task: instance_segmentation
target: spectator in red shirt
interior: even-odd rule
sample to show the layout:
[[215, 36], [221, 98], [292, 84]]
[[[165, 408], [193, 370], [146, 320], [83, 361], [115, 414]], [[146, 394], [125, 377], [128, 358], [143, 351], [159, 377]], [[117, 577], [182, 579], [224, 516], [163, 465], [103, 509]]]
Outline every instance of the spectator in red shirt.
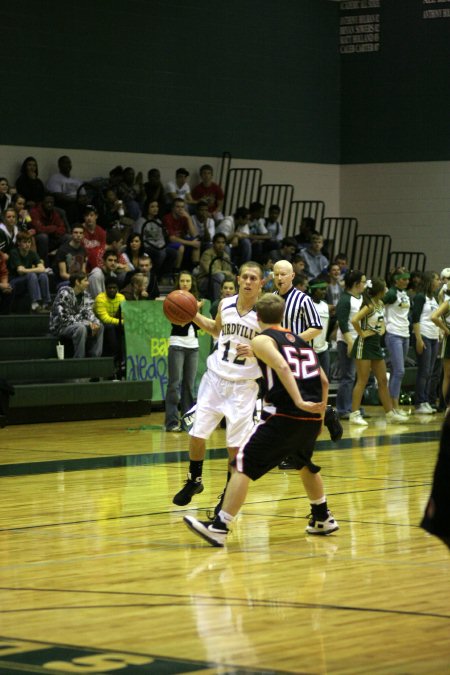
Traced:
[[183, 199], [178, 198], [174, 200], [171, 212], [165, 215], [163, 219], [163, 223], [167, 230], [169, 237], [169, 248], [174, 248], [177, 252], [177, 257], [175, 261], [175, 270], [179, 270], [181, 265], [186, 248], [191, 252], [190, 259], [193, 267], [199, 262], [200, 256], [200, 248], [201, 244], [197, 237], [197, 232], [190, 216], [185, 208], [185, 203]]
[[35, 238], [37, 251], [45, 266], [49, 267], [49, 252], [53, 253], [65, 242], [71, 239], [70, 234], [66, 231], [66, 227], [63, 219], [59, 213], [54, 208], [55, 203], [54, 197], [50, 195], [46, 195], [41, 204], [31, 209], [30, 214], [33, 228], [36, 232]]
[[221, 187], [217, 183], [213, 182], [213, 170], [212, 166], [208, 164], [205, 164], [200, 167], [200, 175], [201, 181], [192, 191], [191, 195], [194, 201], [198, 201], [202, 200], [207, 202], [209, 212], [216, 221], [223, 219], [223, 213], [222, 213], [224, 198], [224, 194]]
[[92, 205], [87, 205], [84, 210], [83, 214], [84, 218], [84, 235], [82, 243], [87, 253], [87, 270], [89, 271], [97, 266], [97, 257], [100, 250], [105, 248], [106, 244], [106, 231], [97, 224], [98, 213], [96, 207]]
[[10, 309], [12, 288], [9, 282], [9, 277], [7, 265], [6, 257], [0, 250], [0, 314], [9, 314]]

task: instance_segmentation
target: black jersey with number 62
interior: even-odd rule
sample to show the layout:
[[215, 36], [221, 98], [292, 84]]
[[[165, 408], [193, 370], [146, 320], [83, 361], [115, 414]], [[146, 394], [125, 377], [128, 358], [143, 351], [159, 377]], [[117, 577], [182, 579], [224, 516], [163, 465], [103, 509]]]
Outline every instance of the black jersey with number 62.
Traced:
[[[322, 400], [322, 386], [320, 376], [320, 367], [317, 356], [312, 347], [299, 337], [284, 329], [276, 329], [270, 328], [263, 331], [260, 335], [267, 335], [275, 341], [279, 351], [288, 364], [295, 379], [302, 398], [306, 401], [318, 402]], [[265, 386], [265, 404], [274, 406], [278, 412], [284, 412], [301, 416], [319, 417], [315, 415], [302, 411], [294, 405], [291, 398], [274, 370], [259, 359], [259, 364], [263, 374]]]

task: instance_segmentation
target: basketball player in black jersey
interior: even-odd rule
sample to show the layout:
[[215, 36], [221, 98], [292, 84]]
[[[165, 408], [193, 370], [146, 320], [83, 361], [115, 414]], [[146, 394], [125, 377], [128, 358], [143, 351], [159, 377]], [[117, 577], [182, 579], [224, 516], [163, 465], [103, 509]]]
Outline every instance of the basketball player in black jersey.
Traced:
[[429, 498], [421, 524], [422, 528], [431, 534], [439, 538], [450, 548], [450, 494], [448, 488], [448, 480], [450, 473], [450, 390], [448, 390], [445, 399], [447, 407], [441, 434], [440, 445], [440, 449], [435, 469], [431, 494]]
[[224, 546], [231, 523], [245, 501], [250, 480], [256, 480], [278, 465], [281, 459], [287, 455], [295, 457], [303, 484], [311, 503], [311, 516], [306, 530], [308, 534], [328, 535], [340, 528], [328, 509], [319, 467], [311, 462], [316, 439], [320, 432], [328, 395], [328, 381], [311, 346], [301, 338], [280, 326], [286, 304], [282, 297], [266, 293], [254, 306], [262, 332], [252, 340], [251, 345], [262, 370], [266, 391], [261, 421], [245, 445], [240, 448], [232, 464], [234, 471], [226, 490], [222, 508], [212, 523], [199, 521], [191, 516], [185, 516], [184, 521], [191, 530], [212, 545], [218, 547]]

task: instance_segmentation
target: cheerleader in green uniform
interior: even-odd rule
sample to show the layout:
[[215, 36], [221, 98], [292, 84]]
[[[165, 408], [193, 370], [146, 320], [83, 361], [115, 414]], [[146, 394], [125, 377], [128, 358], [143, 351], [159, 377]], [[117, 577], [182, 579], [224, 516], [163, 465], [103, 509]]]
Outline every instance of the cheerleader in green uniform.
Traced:
[[386, 292], [386, 285], [384, 279], [378, 278], [372, 282], [368, 281], [363, 296], [363, 300], [360, 311], [352, 318], [351, 322], [358, 335], [354, 343], [351, 354], [356, 363], [357, 378], [352, 397], [352, 412], [350, 416], [350, 423], [362, 426], [368, 426], [361, 414], [360, 407], [364, 391], [368, 381], [371, 369], [377, 379], [379, 396], [386, 415], [386, 422], [405, 423], [407, 419], [394, 410], [388, 388], [385, 358], [380, 342], [380, 337], [385, 333], [384, 304], [382, 300]]

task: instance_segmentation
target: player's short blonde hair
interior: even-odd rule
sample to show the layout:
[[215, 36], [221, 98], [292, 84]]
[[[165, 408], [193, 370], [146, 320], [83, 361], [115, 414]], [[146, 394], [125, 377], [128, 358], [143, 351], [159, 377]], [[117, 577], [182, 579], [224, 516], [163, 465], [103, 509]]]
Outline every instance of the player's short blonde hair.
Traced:
[[277, 324], [281, 323], [284, 314], [285, 306], [285, 301], [281, 296], [269, 293], [262, 296], [255, 304], [255, 309], [259, 320], [266, 324]]

